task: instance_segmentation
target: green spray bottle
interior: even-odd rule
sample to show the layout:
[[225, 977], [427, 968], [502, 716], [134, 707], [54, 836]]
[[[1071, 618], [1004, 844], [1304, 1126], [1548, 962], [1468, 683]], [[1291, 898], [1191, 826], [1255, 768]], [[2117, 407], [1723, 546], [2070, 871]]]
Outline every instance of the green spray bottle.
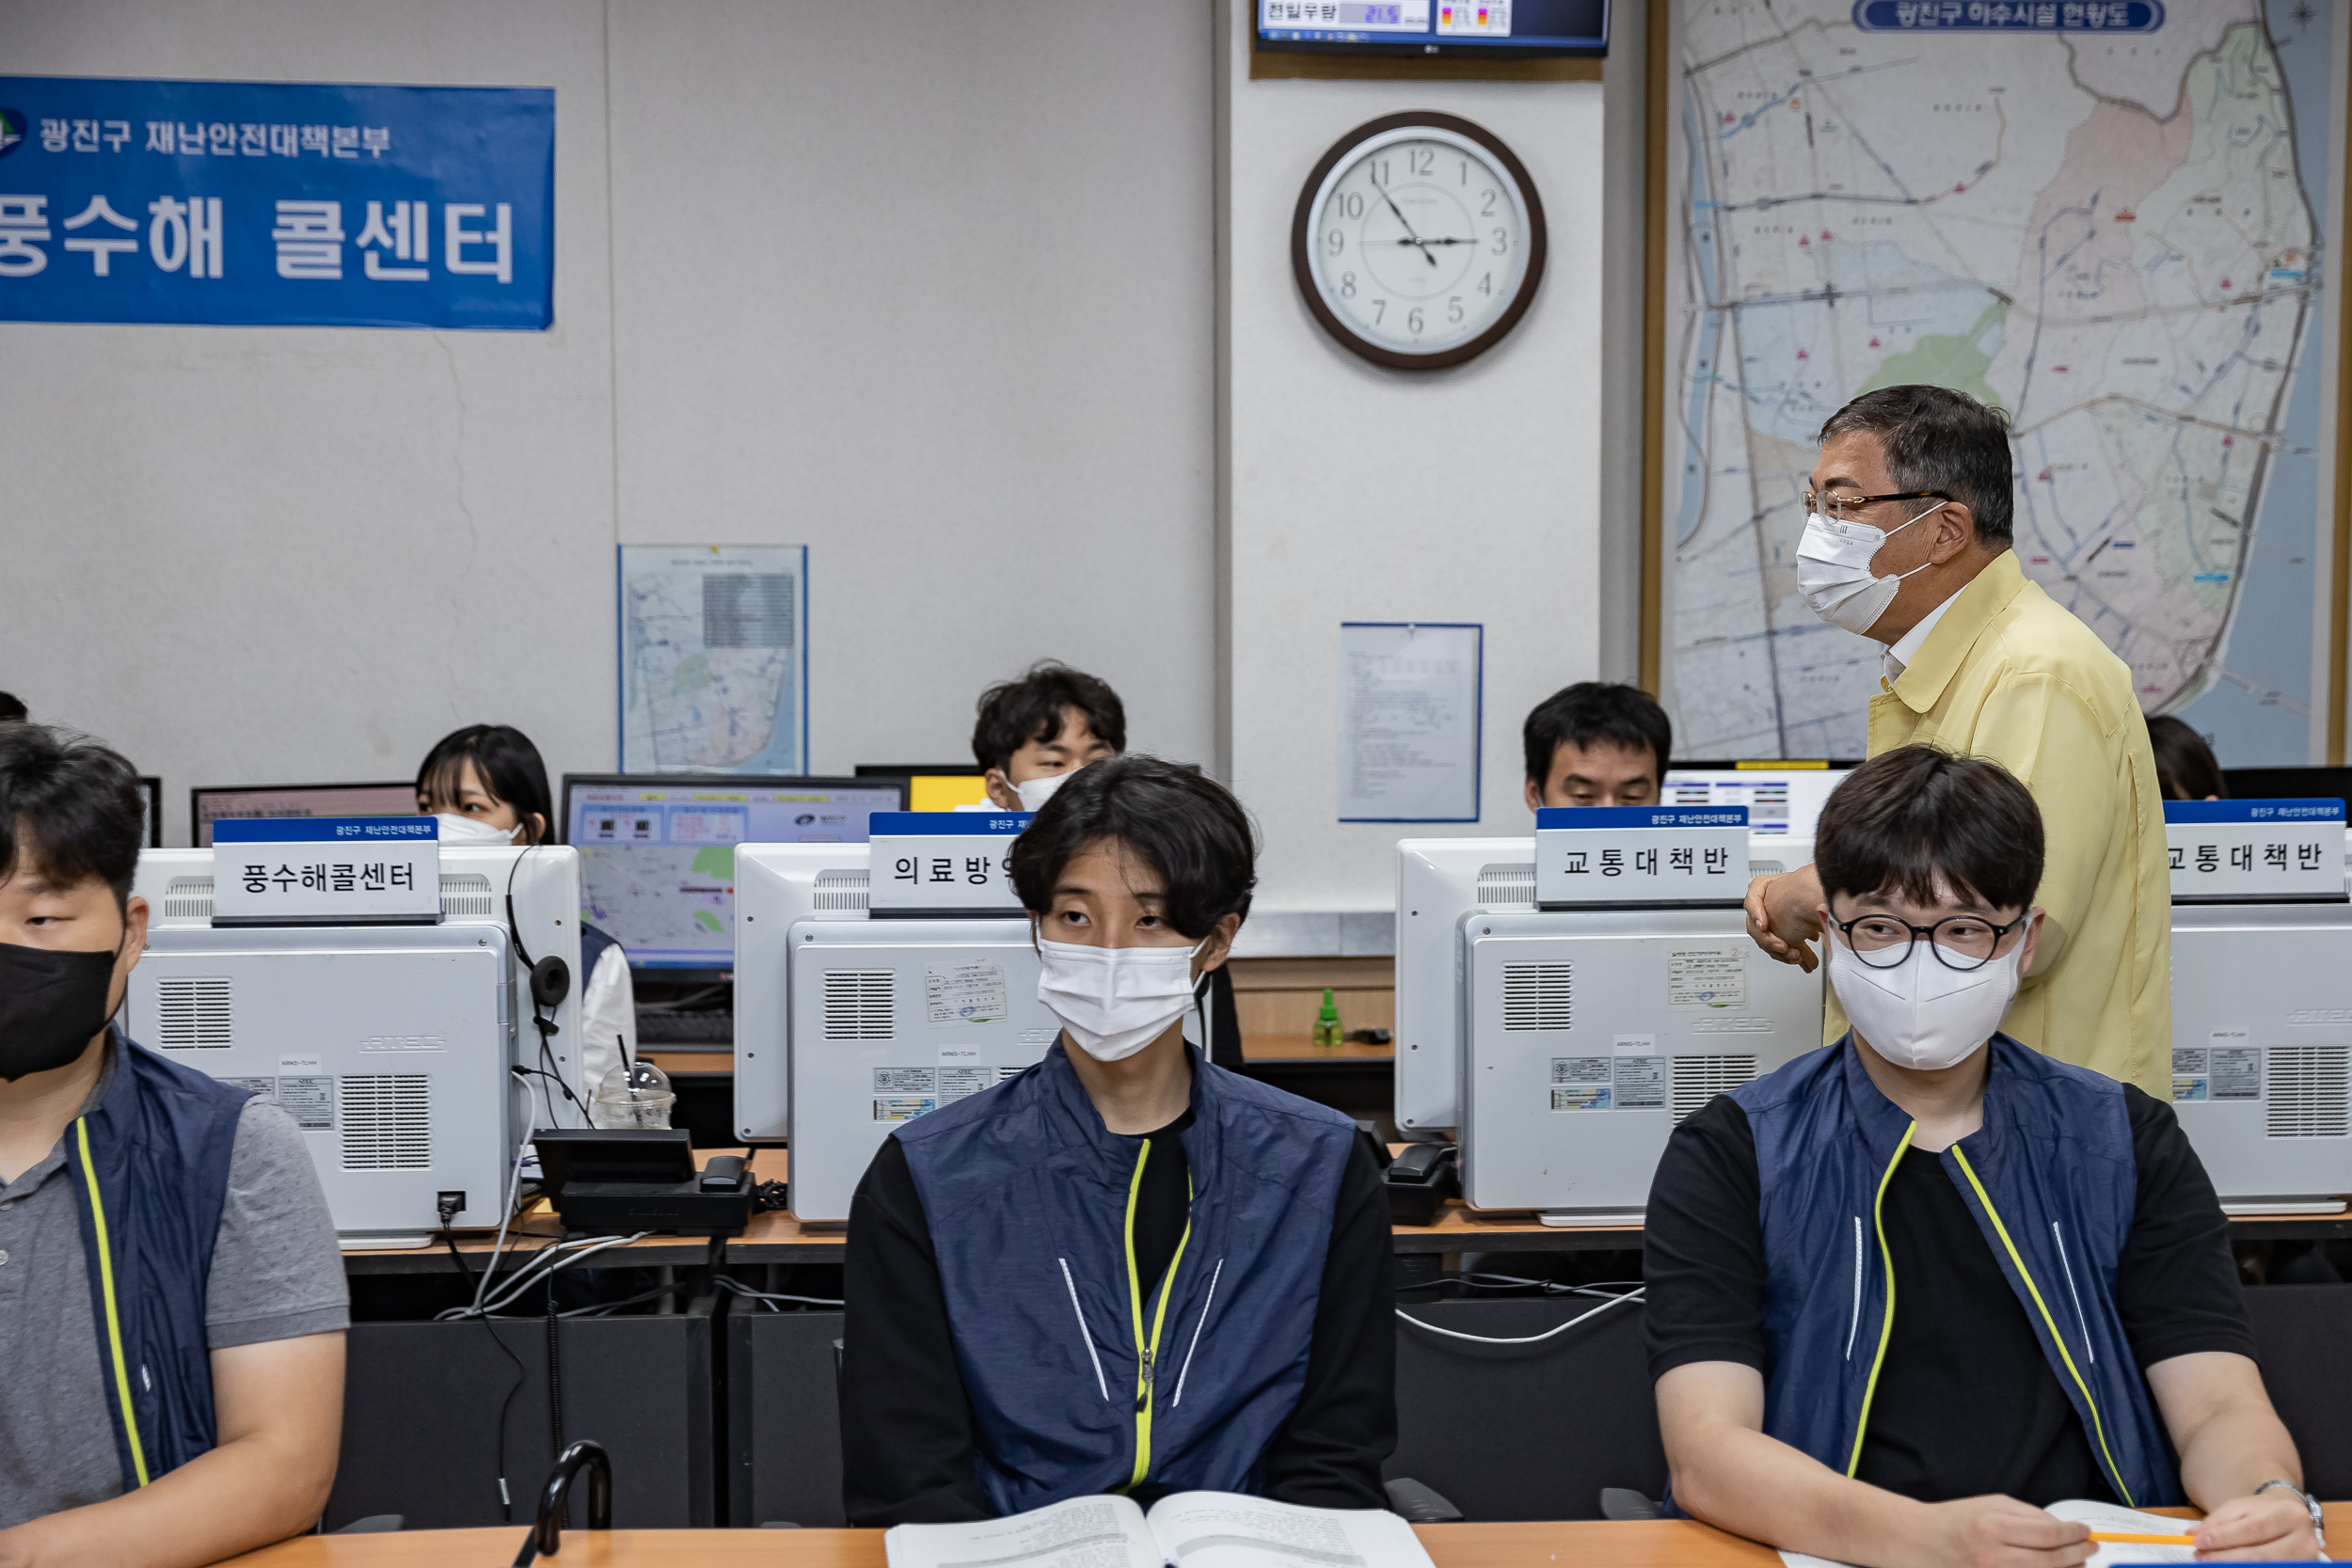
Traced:
[[1343, 1043], [1343, 1033], [1331, 988], [1325, 988], [1322, 1004], [1313, 1029], [1312, 1043], [1315, 1048], [1337, 1047]]

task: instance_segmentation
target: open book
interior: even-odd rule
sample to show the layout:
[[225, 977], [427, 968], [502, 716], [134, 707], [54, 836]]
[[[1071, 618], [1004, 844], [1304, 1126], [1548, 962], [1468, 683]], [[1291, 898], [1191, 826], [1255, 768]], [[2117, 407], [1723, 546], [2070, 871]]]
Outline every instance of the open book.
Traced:
[[[2061, 1519], [2088, 1525], [2093, 1533], [2094, 1551], [2084, 1568], [2116, 1568], [2128, 1563], [2188, 1562], [2195, 1560], [2195, 1550], [2183, 1540], [2195, 1520], [2153, 1514], [2103, 1502], [2071, 1499], [2049, 1504], [2046, 1512]], [[1785, 1550], [1779, 1554], [1788, 1568], [1844, 1568], [1827, 1560]]]
[[1166, 1497], [1147, 1513], [1127, 1497], [1104, 1495], [1080, 1497], [1003, 1519], [966, 1524], [900, 1525], [886, 1531], [884, 1542], [889, 1568], [1434, 1568], [1425, 1550], [1406, 1521], [1383, 1510], [1333, 1510], [1284, 1504], [1241, 1494], [1193, 1492]]

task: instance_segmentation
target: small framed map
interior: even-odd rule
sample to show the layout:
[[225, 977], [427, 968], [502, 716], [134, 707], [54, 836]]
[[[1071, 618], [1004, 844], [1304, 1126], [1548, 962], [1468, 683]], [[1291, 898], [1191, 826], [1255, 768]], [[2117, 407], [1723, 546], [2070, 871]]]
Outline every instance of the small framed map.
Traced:
[[802, 774], [807, 772], [806, 546], [622, 545], [617, 551], [619, 769], [627, 773]]
[[2342, 760], [2344, 570], [2334, 456], [2344, 325], [2330, 261], [2341, 254], [2346, 191], [2343, 104], [2351, 11], [2324, 0], [1665, 0], [1653, 7], [1652, 64], [1653, 231], [1654, 435], [1643, 653], [1691, 755], [1861, 757], [1879, 646], [1815, 619], [1795, 588], [1804, 484], [1822, 420], [1851, 397], [1877, 387], [1924, 381], [1965, 390], [2011, 415], [2020, 564], [2127, 661], [2146, 712], [2176, 714], [2208, 736], [2230, 767]]

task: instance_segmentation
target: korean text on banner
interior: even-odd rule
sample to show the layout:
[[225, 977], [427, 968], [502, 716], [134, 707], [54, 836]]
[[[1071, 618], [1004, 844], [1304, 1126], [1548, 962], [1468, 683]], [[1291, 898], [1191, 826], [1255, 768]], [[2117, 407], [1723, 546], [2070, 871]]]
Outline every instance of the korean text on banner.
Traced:
[[552, 323], [554, 94], [550, 88], [453, 87], [0, 76], [0, 320], [249, 325], [332, 325], [538, 330]]

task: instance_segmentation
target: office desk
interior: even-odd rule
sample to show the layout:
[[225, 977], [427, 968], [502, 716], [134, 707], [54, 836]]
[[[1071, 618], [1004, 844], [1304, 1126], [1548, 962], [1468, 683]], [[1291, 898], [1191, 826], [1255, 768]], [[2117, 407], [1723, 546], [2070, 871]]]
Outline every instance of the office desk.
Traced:
[[[1555, 1560], [1613, 1568], [1777, 1568], [1778, 1557], [1761, 1546], [1686, 1520], [1636, 1523], [1474, 1524], [1415, 1527], [1438, 1568], [1552, 1568]], [[555, 1567], [701, 1568], [885, 1568], [882, 1530], [566, 1530]], [[304, 1537], [233, 1560], [252, 1568], [442, 1568], [453, 1563], [509, 1563], [524, 1535], [520, 1526], [508, 1528]]]
[[[1551, 1568], [1554, 1563], [1608, 1568], [1777, 1568], [1778, 1555], [1754, 1543], [1691, 1521], [1466, 1524], [1414, 1527], [1438, 1568]], [[558, 1564], [584, 1568], [626, 1565], [629, 1568], [727, 1568], [736, 1564], [767, 1568], [883, 1568], [882, 1532], [876, 1530], [565, 1530]], [[302, 1537], [233, 1560], [256, 1568], [437, 1568], [457, 1562], [511, 1562], [524, 1534], [520, 1526], [496, 1529]], [[2327, 1530], [2337, 1540], [2352, 1529], [2352, 1502], [2327, 1505]]]

